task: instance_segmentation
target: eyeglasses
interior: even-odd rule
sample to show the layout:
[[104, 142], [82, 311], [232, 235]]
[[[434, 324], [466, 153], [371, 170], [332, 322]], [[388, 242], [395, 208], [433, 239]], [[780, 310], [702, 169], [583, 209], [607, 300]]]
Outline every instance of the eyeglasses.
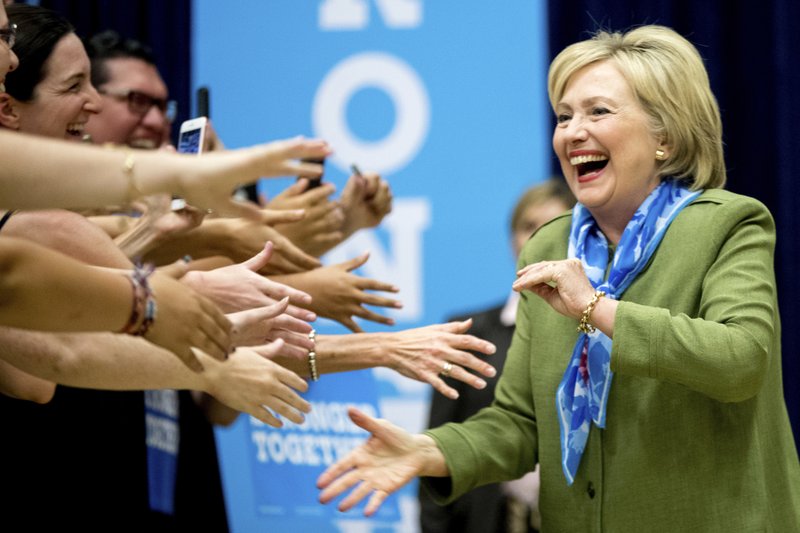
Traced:
[[0, 28], [0, 40], [4, 41], [9, 47], [9, 48], [13, 48], [16, 39], [17, 25], [15, 24], [9, 24], [9, 28]]
[[129, 110], [133, 113], [142, 116], [146, 115], [153, 106], [157, 107], [169, 122], [173, 122], [177, 114], [177, 103], [173, 100], [167, 100], [153, 97], [141, 92], [133, 90], [114, 90], [98, 89], [99, 93], [123, 100], [127, 100]]

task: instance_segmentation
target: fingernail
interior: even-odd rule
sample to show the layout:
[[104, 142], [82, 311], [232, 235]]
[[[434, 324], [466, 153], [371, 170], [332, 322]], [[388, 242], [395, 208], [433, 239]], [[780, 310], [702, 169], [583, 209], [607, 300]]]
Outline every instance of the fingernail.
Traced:
[[459, 393], [456, 391], [452, 393], [451, 392], [450, 397], [451, 399], [455, 400], [459, 398]]
[[490, 377], [495, 377], [496, 375], [496, 369], [493, 367], [489, 367], [488, 371], [485, 373]]
[[486, 386], [487, 385], [485, 381], [480, 379], [476, 379], [475, 382], [475, 387], [479, 389], [484, 389]]
[[393, 307], [399, 309], [403, 308], [403, 306], [402, 302], [394, 302]]

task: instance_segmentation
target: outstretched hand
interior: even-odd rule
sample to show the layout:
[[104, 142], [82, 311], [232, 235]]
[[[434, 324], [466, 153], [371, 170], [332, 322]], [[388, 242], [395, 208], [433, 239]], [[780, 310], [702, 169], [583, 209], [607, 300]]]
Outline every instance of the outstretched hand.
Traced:
[[232, 338], [236, 346], [257, 346], [272, 341], [282, 339], [286, 343], [281, 351], [281, 355], [300, 358], [306, 357], [309, 350], [314, 348], [314, 342], [307, 338], [312, 329], [310, 324], [284, 313], [288, 306], [288, 297], [279, 302], [263, 307], [229, 314], [228, 317], [233, 325]]
[[306, 215], [303, 220], [277, 225], [276, 229], [288, 238], [300, 248], [317, 258], [341, 242], [345, 236], [342, 230], [344, 216], [339, 202], [330, 200], [330, 196], [335, 192], [334, 184], [326, 183], [317, 188], [308, 189], [309, 180], [302, 178], [274, 198], [268, 204], [269, 208], [282, 209], [291, 208], [304, 210]]
[[191, 348], [197, 348], [217, 359], [225, 359], [231, 346], [230, 330], [231, 324], [218, 308], [209, 300], [178, 281], [161, 272], [156, 272], [150, 276], [150, 284], [157, 307], [156, 319], [147, 331], [145, 339], [173, 352], [191, 369], [197, 372], [202, 371], [203, 367]]
[[[236, 312], [270, 305], [281, 299], [288, 297], [290, 302], [299, 305], [308, 306], [311, 302], [311, 296], [304, 292], [271, 280], [258, 274], [271, 260], [274, 249], [271, 242], [267, 242], [262, 251], [241, 263], [220, 268], [205, 272], [201, 271], [191, 271], [181, 280], [213, 300], [226, 312]], [[287, 314], [300, 320], [311, 321], [316, 319], [314, 313], [294, 305], [289, 305], [286, 310]]]
[[433, 325], [396, 332], [381, 333], [387, 338], [381, 341], [381, 346], [387, 353], [389, 361], [386, 365], [406, 377], [431, 384], [436, 390], [451, 399], [458, 399], [458, 392], [447, 384], [443, 377], [444, 368], [450, 369], [445, 373], [451, 378], [465, 383], [477, 389], [486, 388], [486, 382], [478, 376], [466, 370], [469, 369], [488, 377], [496, 375], [495, 368], [466, 350], [474, 351], [490, 355], [496, 351], [496, 347], [485, 340], [466, 334], [472, 323], [471, 319], [461, 322], [454, 322]]
[[[311, 405], [298, 395], [296, 391], [306, 392], [308, 388], [307, 382], [292, 372], [276, 364], [250, 348], [240, 347], [224, 362], [207, 361], [207, 370], [204, 374], [207, 392], [229, 407], [238, 411], [245, 412], [267, 424], [274, 427], [282, 427], [283, 422], [274, 415], [278, 414], [297, 424], [304, 422], [303, 414], [311, 411]], [[261, 348], [267, 352], [279, 352], [284, 348], [283, 341], [279, 340]]]
[[352, 451], [342, 459], [332, 465], [318, 478], [317, 485], [321, 490], [320, 502], [325, 504], [352, 488], [353, 489], [338, 505], [339, 511], [347, 511], [369, 496], [364, 515], [372, 516], [389, 495], [398, 490], [419, 475], [447, 475], [443, 456], [431, 438], [424, 435], [412, 435], [401, 428], [387, 421], [373, 418], [354, 408], [349, 408], [348, 413], [354, 423], [371, 434], [367, 442]]
[[391, 212], [393, 197], [389, 184], [376, 173], [366, 172], [362, 175], [356, 173], [348, 180], [340, 200], [345, 217], [343, 229], [347, 237], [360, 229], [376, 227]]
[[191, 205], [216, 211], [219, 215], [250, 218], [259, 221], [262, 215], [258, 207], [254, 203], [237, 201], [232, 198], [233, 190], [238, 186], [254, 182], [259, 178], [295, 175], [318, 176], [322, 171], [322, 165], [300, 161], [309, 158], [323, 158], [332, 153], [326, 142], [319, 140], [310, 140], [298, 137], [242, 149], [216, 152], [205, 154], [200, 157], [186, 156], [186, 161], [194, 161], [192, 171], [184, 173], [180, 182], [181, 194]]
[[351, 272], [363, 265], [369, 258], [368, 254], [334, 265], [322, 267], [309, 272], [289, 277], [297, 286], [301, 286], [313, 298], [310, 307], [317, 315], [336, 320], [354, 332], [362, 331], [352, 317], [354, 316], [382, 324], [393, 325], [395, 320], [362, 307], [366, 305], [394, 308], [403, 307], [399, 301], [367, 292], [371, 291], [398, 292], [398, 288], [391, 284], [362, 277]]

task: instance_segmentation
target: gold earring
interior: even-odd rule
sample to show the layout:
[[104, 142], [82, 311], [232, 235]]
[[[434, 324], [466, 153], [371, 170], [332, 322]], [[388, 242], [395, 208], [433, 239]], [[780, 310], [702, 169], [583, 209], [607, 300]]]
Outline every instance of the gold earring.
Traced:
[[655, 153], [655, 159], [661, 161], [666, 160], [667, 157], [665, 152], [661, 149], [657, 149]]

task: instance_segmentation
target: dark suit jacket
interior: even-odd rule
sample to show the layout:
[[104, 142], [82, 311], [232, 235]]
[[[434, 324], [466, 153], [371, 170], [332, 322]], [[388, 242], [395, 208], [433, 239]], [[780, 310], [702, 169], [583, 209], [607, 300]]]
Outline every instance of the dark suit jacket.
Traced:
[[[459, 392], [459, 399], [453, 401], [434, 391], [429, 420], [429, 427], [436, 427], [448, 422], [461, 422], [492, 402], [496, 384], [504, 363], [514, 330], [514, 326], [504, 326], [500, 320], [503, 304], [484, 311], [451, 319], [460, 320], [473, 317], [473, 325], [469, 333], [493, 343], [497, 348], [496, 354], [489, 356], [477, 355], [484, 358], [498, 370], [496, 378], [485, 378], [488, 386], [482, 390], [475, 389], [460, 381], [449, 379], [447, 383]], [[499, 484], [490, 484], [475, 489], [449, 505], [440, 506], [433, 502], [424, 489], [420, 489], [421, 527], [423, 533], [500, 533], [506, 531], [506, 499], [502, 493]]]

